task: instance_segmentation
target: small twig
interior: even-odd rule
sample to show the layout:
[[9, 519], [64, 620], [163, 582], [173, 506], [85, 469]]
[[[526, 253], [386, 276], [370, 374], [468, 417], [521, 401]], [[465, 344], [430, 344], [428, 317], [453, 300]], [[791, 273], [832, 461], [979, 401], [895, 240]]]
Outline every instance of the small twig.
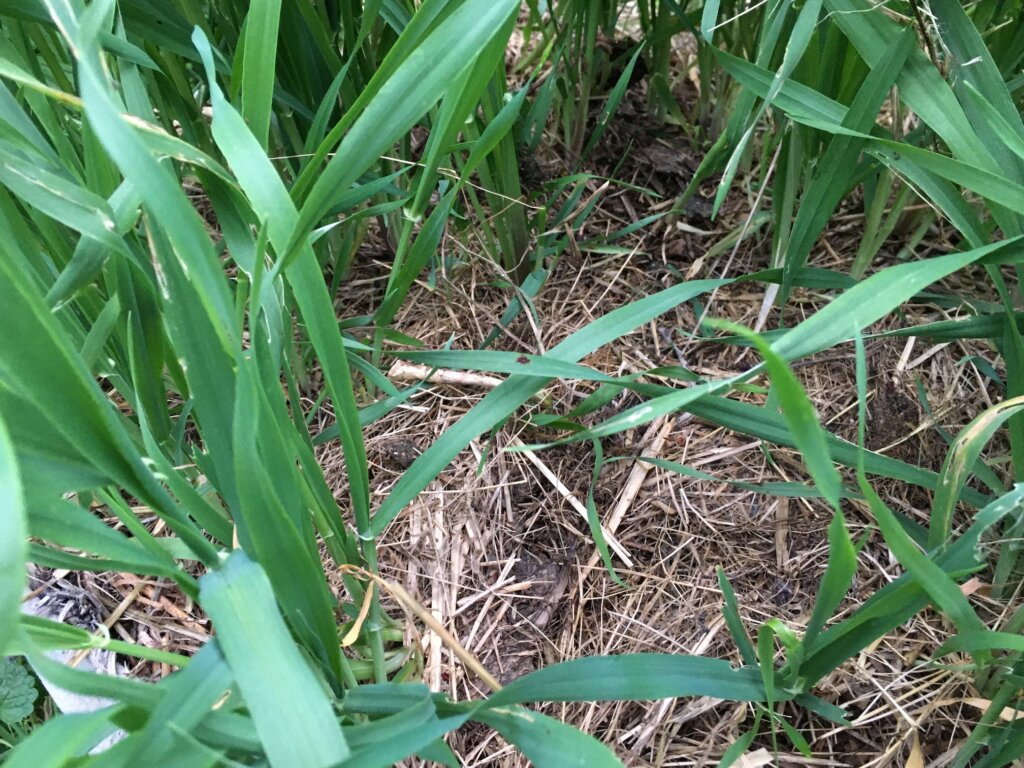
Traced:
[[[493, 389], [504, 383], [503, 379], [488, 375], [476, 373], [446, 369], [436, 369], [429, 366], [397, 361], [388, 372], [388, 376], [391, 380], [407, 382], [412, 381], [418, 382], [425, 381], [429, 383], [471, 387], [487, 389]], [[546, 398], [546, 392], [542, 391], [533, 395], [531, 399], [541, 402]]]

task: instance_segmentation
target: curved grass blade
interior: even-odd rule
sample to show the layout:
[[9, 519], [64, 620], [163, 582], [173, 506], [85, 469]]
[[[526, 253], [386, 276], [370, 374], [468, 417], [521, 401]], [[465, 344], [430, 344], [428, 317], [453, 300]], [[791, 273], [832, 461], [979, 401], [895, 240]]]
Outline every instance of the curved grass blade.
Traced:
[[761, 353], [785, 420], [815, 484], [834, 510], [838, 511], [842, 486], [841, 479], [829, 455], [828, 446], [813, 405], [800, 383], [781, 357], [760, 336], [739, 325], [716, 320], [714, 324], [748, 339]]
[[960, 493], [970, 476], [982, 449], [999, 427], [1015, 414], [1024, 410], [1024, 395], [994, 406], [977, 417], [961, 431], [944, 461], [940, 475], [941, 481], [936, 490], [929, 529], [929, 548], [937, 548], [948, 541], [951, 531], [953, 513]]

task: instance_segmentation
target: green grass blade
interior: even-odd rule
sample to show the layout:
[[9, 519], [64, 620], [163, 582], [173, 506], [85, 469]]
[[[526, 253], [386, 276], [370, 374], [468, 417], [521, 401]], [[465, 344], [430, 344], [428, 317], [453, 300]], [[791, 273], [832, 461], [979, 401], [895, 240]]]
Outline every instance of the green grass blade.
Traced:
[[773, 351], [787, 361], [793, 361], [828, 348], [850, 339], [855, 332], [860, 331], [882, 318], [927, 286], [982, 258], [1004, 250], [1015, 250], [1021, 247], [1021, 239], [1015, 238], [962, 252], [887, 268], [876, 273], [841, 295], [771, 345]]
[[544, 355], [522, 354], [511, 352], [465, 350], [439, 350], [435, 351], [401, 351], [389, 352], [390, 356], [435, 367], [462, 370], [475, 370], [551, 379], [556, 378], [608, 382], [616, 379], [585, 366], [554, 359]]
[[734, 590], [724, 570], [719, 566], [715, 571], [724, 602], [722, 612], [731, 636], [739, 651], [745, 665], [752, 668], [758, 668], [758, 655], [743, 624]]
[[107, 708], [85, 714], [64, 715], [52, 718], [33, 729], [30, 735], [7, 754], [4, 763], [5, 768], [63, 768], [82, 756], [117, 730], [114, 720], [121, 708]]
[[1024, 410], [1024, 397], [1018, 397], [995, 406], [976, 417], [958, 436], [944, 463], [940, 474], [941, 482], [936, 490], [929, 529], [929, 544], [931, 548], [939, 547], [947, 541], [950, 535], [953, 515], [960, 492], [969, 478], [982, 449], [999, 427], [1015, 414]]
[[862, 474], [859, 479], [862, 490], [890, 550], [916, 583], [926, 592], [936, 607], [948, 616], [961, 632], [978, 631], [984, 630], [985, 626], [955, 582], [928, 555], [916, 547], [895, 517], [870, 486]]
[[281, 8], [281, 0], [256, 0], [250, 4], [245, 27], [244, 51], [242, 65], [241, 112], [244, 120], [263, 149], [267, 149], [275, 80], [275, 69]]
[[289, 252], [297, 246], [304, 233], [312, 229], [333, 204], [336, 195], [347, 188], [430, 108], [437, 102], [467, 65], [466, 52], [481, 50], [496, 37], [506, 37], [511, 31], [510, 24], [518, 4], [515, 0], [467, 0], [440, 23], [401, 61], [357, 117], [334, 155], [319, 175], [304, 202]]
[[216, 638], [248, 707], [271, 766], [303, 766], [327, 768], [345, 759], [350, 751], [323, 687], [291, 638], [276, 605], [270, 584], [263, 570], [237, 550], [216, 570], [203, 577], [200, 582], [202, 600], [216, 631]]
[[545, 715], [522, 708], [490, 708], [476, 714], [474, 718], [496, 730], [510, 743], [515, 746], [538, 768], [622, 768], [623, 764], [610, 749], [592, 737], [573, 727]]
[[0, 655], [4, 652], [16, 629], [20, 606], [26, 580], [25, 569], [27, 550], [27, 535], [25, 498], [16, 455], [6, 426], [0, 412], [0, 517], [2, 533], [0, 537]]
[[838, 511], [842, 485], [840, 477], [829, 455], [828, 446], [813, 405], [800, 383], [781, 357], [758, 335], [737, 324], [720, 322], [715, 324], [749, 339], [762, 355], [786, 422], [815, 484], [833, 508]]
[[[801, 666], [801, 674], [807, 686], [811, 685], [890, 630], [903, 623], [927, 605], [929, 601], [927, 593], [908, 573], [883, 587], [866, 601], [847, 619], [823, 632], [809, 649], [807, 657]], [[1018, 485], [1013, 490], [989, 504], [977, 513], [971, 527], [947, 548], [935, 555], [934, 563], [946, 573], [967, 574], [982, 564], [978, 551], [980, 536], [1008, 515], [1018, 513], [1024, 501], [1024, 485]]]
[[[814, 176], [806, 190], [794, 223], [790, 243], [784, 257], [784, 281], [782, 291], [783, 300], [789, 294], [795, 272], [804, 266], [807, 257], [835, 209], [848, 190], [851, 167], [855, 165], [864, 142], [847, 137], [835, 136], [817, 163]], [[872, 69], [847, 112], [844, 124], [853, 129], [866, 133], [871, 130], [876, 116], [911, 51], [916, 45], [916, 36], [910, 30], [896, 39], [877, 66]]]
[[642, 654], [582, 658], [549, 666], [520, 678], [490, 697], [487, 706], [544, 701], [590, 701], [647, 700], [685, 696], [710, 696], [736, 701], [765, 701], [765, 692], [760, 673], [756, 668], [735, 668], [726, 660], [680, 655]]

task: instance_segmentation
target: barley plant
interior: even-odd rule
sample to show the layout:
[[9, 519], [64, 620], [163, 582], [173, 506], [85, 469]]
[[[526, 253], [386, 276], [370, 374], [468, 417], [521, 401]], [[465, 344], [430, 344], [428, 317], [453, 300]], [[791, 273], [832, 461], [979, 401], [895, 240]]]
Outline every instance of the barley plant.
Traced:
[[[807, 735], [789, 721], [799, 710], [838, 730], [850, 725], [842, 701], [819, 687], [825, 677], [925, 610], [942, 614], [947, 637], [919, 664], [958, 665], [986, 706], [948, 748], [945, 765], [1009, 766], [1024, 757], [1021, 537], [1024, 514], [1024, 384], [1020, 272], [1024, 257], [1024, 30], [1020, 0], [803, 0], [637, 0], [249, 0], [0, 0], [0, 647], [0, 739], [4, 766], [157, 765], [389, 766], [396, 763], [462, 765], [446, 737], [464, 727], [496, 731], [536, 766], [621, 766], [614, 733], [592, 733], [540, 711], [542, 702], [637, 701], [703, 696], [749, 704], [739, 735], [714, 759], [733, 765], [758, 745], [815, 756]], [[550, 664], [504, 685], [379, 565], [389, 527], [471, 442], [521, 418], [538, 428], [532, 450], [579, 443], [592, 452], [595, 483], [615, 435], [682, 413], [802, 456], [807, 480], [755, 484], [757, 493], [812, 499], [829, 512], [827, 563], [809, 616], [749, 621], [724, 570], [717, 573], [721, 610], [735, 653], [726, 657], [646, 653], [583, 657]], [[740, 246], [759, 227], [766, 235], [759, 269], [694, 278], [683, 265], [672, 284], [601, 313], [537, 355], [501, 350], [493, 343], [518, 320], [536, 318], [534, 303], [560, 260], [581, 252], [625, 259], [625, 239], [652, 226], [674, 227], [704, 187], [716, 214], [733, 194], [747, 201], [747, 221], [717, 252]], [[867, 341], [888, 336], [989, 348], [1001, 396], [948, 441], [938, 472], [866, 447]], [[29, 570], [129, 574], [165, 584], [209, 620], [213, 633], [194, 653], [140, 643], [26, 611]], [[643, 80], [651, 119], [685, 133], [701, 150], [698, 166], [652, 210], [599, 232], [586, 229], [604, 196], [630, 185], [586, 170], [631, 87]], [[485, 372], [501, 381], [415, 458], [383, 499], [373, 504], [365, 432], [435, 383], [431, 374], [400, 384], [385, 375], [397, 358], [430, 370]], [[425, 348], [392, 327], [418, 281], [443, 290], [446, 240], [453, 235], [489, 264], [506, 304], [479, 349]], [[613, 376], [590, 364], [591, 356], [684, 304], [702, 309], [694, 340], [743, 353], [734, 374], [713, 376], [678, 365]], [[796, 365], [824, 352], [841, 353], [855, 374], [857, 439], [823, 428]], [[857, 605], [845, 604], [866, 539], [851, 535], [849, 516], [859, 515], [882, 537], [899, 574]], [[434, 631], [477, 683], [477, 696], [463, 699], [425, 685], [420, 630]], [[367, 241], [385, 242], [388, 265], [370, 314], [357, 316], [338, 298]], [[850, 205], [860, 209], [857, 252], [838, 268], [815, 267], [816, 246]], [[715, 315], [714, 295], [740, 285], [763, 297], [764, 319], [753, 329]], [[924, 520], [894, 509], [879, 489], [882, 482], [926, 490], [931, 506]], [[588, 531], [608, 579], [623, 581], [591, 492]], [[89, 651], [106, 651], [125, 668], [165, 668], [157, 683], [136, 674], [95, 674], [79, 663]], [[52, 689], [102, 700], [87, 711], [62, 714], [38, 695], [31, 672]], [[344, 451], [344, 493], [326, 479], [316, 449], [333, 443]], [[655, 456], [644, 459], [668, 475], [745, 484]], [[537, 182], [527, 164], [545, 146], [559, 146], [561, 166]], [[552, 381], [573, 381], [583, 395], [568, 407], [545, 396]], [[981, 577], [998, 609], [981, 612], [964, 582]], [[949, 309], [946, 320], [914, 323], [908, 303]], [[309, 414], [312, 401], [335, 417], [322, 431]], [[810, 312], [792, 300], [808, 289], [823, 298]], [[687, 72], [673, 64], [682, 45], [693, 50]], [[894, 258], [883, 245], [904, 232], [904, 247]], [[685, 104], [674, 95], [684, 79], [696, 90]]]

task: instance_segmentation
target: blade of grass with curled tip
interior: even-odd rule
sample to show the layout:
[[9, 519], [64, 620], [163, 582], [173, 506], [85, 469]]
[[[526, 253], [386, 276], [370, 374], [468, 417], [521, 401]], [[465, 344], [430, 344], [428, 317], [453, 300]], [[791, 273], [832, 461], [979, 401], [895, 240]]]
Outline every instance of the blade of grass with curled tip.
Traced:
[[999, 427], [1010, 418], [1024, 409], [1024, 395], [994, 406], [978, 416], [959, 434], [944, 462], [940, 473], [941, 481], [936, 490], [929, 529], [929, 548], [937, 548], [948, 541], [951, 531], [953, 513], [960, 493], [968, 479], [981, 451]]

